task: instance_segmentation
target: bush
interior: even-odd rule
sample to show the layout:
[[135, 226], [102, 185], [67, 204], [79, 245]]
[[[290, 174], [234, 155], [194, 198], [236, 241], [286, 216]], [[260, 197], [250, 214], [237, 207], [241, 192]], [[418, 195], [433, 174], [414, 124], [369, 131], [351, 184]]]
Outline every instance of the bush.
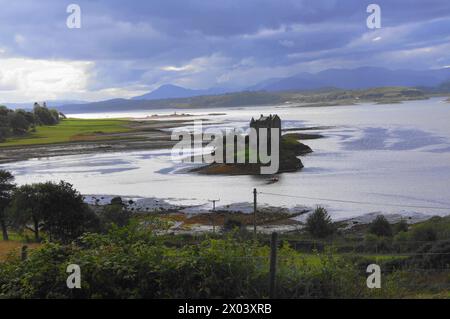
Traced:
[[422, 225], [419, 225], [415, 227], [412, 231], [411, 240], [417, 242], [425, 242], [436, 241], [437, 239], [437, 233], [433, 226], [426, 224]]
[[235, 230], [236, 228], [240, 230], [243, 226], [241, 221], [234, 219], [229, 218], [224, 222], [223, 229], [224, 232], [227, 232]]
[[[28, 260], [24, 263], [17, 259], [0, 264], [0, 298], [175, 298], [264, 298], [268, 296], [269, 259], [270, 247], [257, 245], [252, 241], [237, 240], [230, 237], [220, 240], [208, 239], [194, 245], [188, 245], [178, 248], [165, 246], [161, 240], [136, 224], [121, 229], [117, 228], [105, 235], [88, 234], [79, 239], [79, 245], [44, 244], [41, 248], [32, 251]], [[335, 256], [331, 250], [318, 257], [314, 264], [305, 263], [303, 256], [284, 244], [279, 253], [277, 280], [278, 298], [320, 297], [361, 297], [364, 291], [365, 277], [357, 272], [353, 265]], [[67, 275], [66, 268], [68, 264], [80, 265], [82, 277], [82, 289], [67, 289], [66, 282]]]
[[391, 238], [387, 237], [380, 237], [371, 233], [367, 233], [369, 234], [366, 234], [364, 244], [365, 242], [365, 249], [366, 251], [375, 252], [390, 252], [392, 249], [392, 242]]
[[123, 206], [124, 204], [124, 203], [121, 197], [117, 196], [117, 197], [112, 198], [110, 204], [113, 205]]
[[409, 229], [409, 227], [405, 219], [401, 219], [395, 226], [395, 232], [396, 234], [402, 232], [407, 232]]
[[126, 226], [129, 222], [132, 215], [124, 206], [117, 204], [112, 204], [110, 205], [104, 206], [102, 211], [98, 214], [99, 216], [101, 228], [104, 232], [111, 228], [112, 224], [121, 227]]
[[320, 238], [325, 238], [332, 235], [334, 233], [335, 229], [330, 217], [326, 209], [319, 206], [315, 210], [312, 214], [309, 215], [306, 221], [306, 229], [313, 237]]
[[419, 249], [414, 257], [411, 261], [411, 264], [417, 267], [428, 269], [432, 269], [436, 270], [443, 269], [450, 269], [450, 240], [426, 244]]
[[393, 234], [391, 225], [383, 215], [378, 215], [372, 223], [370, 223], [369, 228], [369, 233], [381, 237], [392, 237]]

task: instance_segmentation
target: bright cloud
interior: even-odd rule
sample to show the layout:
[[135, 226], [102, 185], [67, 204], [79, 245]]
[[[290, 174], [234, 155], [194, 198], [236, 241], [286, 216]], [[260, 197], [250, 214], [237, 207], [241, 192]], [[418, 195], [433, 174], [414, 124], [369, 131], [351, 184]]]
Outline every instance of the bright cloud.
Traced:
[[38, 59], [17, 58], [2, 58], [0, 62], [1, 67], [0, 72], [0, 92], [2, 100], [11, 102], [22, 101], [28, 99], [29, 101], [40, 100], [55, 99], [63, 95], [86, 90], [87, 84], [89, 80], [89, 72], [94, 66], [93, 62], [79, 61], [37, 60]]

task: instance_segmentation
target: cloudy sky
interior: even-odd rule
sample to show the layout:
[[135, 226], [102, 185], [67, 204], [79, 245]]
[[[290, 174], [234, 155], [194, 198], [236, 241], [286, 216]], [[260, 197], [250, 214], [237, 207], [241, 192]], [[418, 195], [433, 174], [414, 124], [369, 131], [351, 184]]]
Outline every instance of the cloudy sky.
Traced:
[[[196, 89], [214, 87], [243, 88], [269, 78], [290, 76], [302, 72], [316, 72], [329, 68], [352, 68], [360, 66], [380, 66], [392, 69], [407, 68], [426, 69], [450, 66], [450, 0], [340, 0], [151, 0], [147, 1], [93, 0], [88, 1], [36, 0], [0, 0], [0, 101], [18, 102], [39, 100], [64, 99], [98, 100], [119, 97], [130, 97], [148, 92], [160, 85], [170, 83]], [[381, 29], [368, 29], [366, 6], [376, 2], [381, 8]], [[81, 7], [81, 29], [69, 29], [65, 23], [69, 14], [65, 11], [72, 2]]]

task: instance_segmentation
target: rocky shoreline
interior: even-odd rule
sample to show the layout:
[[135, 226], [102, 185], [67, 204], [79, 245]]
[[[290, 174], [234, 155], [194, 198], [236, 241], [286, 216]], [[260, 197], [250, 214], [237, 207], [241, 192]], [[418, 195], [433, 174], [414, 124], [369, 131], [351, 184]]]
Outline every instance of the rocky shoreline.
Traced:
[[[195, 205], [172, 204], [178, 199], [146, 198], [129, 196], [122, 198], [128, 209], [135, 214], [149, 215], [161, 218], [168, 221], [171, 225], [167, 232], [175, 234], [201, 234], [221, 230], [227, 220], [237, 221], [249, 231], [253, 231], [253, 203], [245, 202], [217, 206], [213, 213], [210, 203], [206, 203]], [[312, 212], [313, 208], [299, 205], [292, 207], [273, 206], [262, 204], [258, 206], [257, 217], [258, 233], [270, 233], [274, 231], [281, 233], [289, 233], [302, 230], [308, 215]], [[335, 220], [336, 226], [345, 231], [352, 231], [371, 223], [382, 212], [373, 212], [343, 219]], [[390, 223], [397, 223], [403, 219], [409, 224], [419, 223], [431, 218], [433, 216], [415, 212], [407, 212], [400, 214], [383, 214]], [[115, 196], [109, 195], [84, 195], [85, 202], [93, 207], [108, 205]]]

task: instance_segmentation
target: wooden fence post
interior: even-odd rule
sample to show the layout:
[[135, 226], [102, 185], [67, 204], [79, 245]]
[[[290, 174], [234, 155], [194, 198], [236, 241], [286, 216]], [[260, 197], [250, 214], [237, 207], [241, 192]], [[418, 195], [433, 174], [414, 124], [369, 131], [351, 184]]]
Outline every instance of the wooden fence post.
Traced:
[[273, 231], [271, 238], [271, 244], [270, 265], [270, 273], [269, 294], [269, 298], [271, 299], [275, 299], [276, 297], [276, 277], [277, 255], [277, 233]]

